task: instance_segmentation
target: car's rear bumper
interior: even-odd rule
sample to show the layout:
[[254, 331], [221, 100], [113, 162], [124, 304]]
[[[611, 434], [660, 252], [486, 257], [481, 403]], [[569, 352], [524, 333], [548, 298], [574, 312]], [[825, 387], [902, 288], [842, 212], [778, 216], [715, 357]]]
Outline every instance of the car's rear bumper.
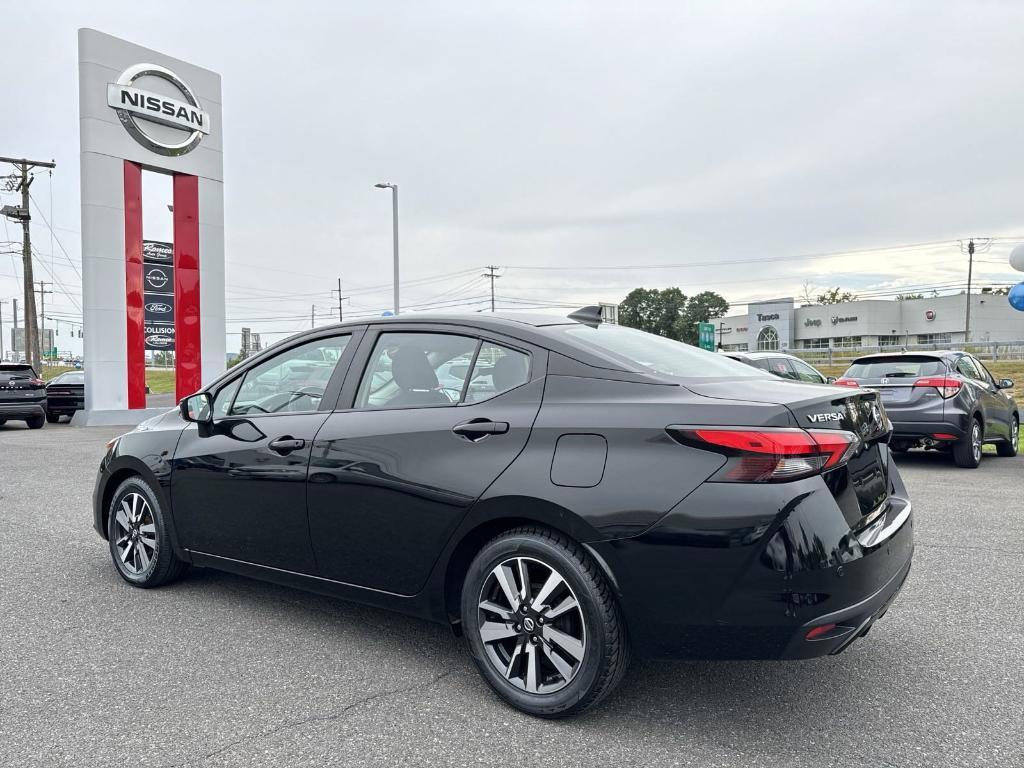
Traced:
[[44, 399], [24, 402], [0, 402], [0, 418], [5, 419], [13, 419], [17, 420], [37, 417], [45, 415], [47, 401]]
[[936, 435], [943, 436], [952, 435], [954, 439], [961, 439], [966, 433], [967, 425], [958, 420], [947, 420], [941, 422], [893, 421], [893, 441], [906, 440], [918, 441], [927, 438], [943, 440], [949, 440], [948, 436], [936, 438]]
[[[605, 563], [618, 589], [633, 643], [640, 655], [659, 658], [796, 659], [839, 653], [884, 613], [908, 576], [913, 553], [912, 514], [903, 483], [891, 461], [889, 465], [889, 496], [875, 526], [853, 532], [837, 498], [821, 477], [772, 485], [705, 483], [657, 524], [636, 537], [588, 545]], [[838, 627], [816, 640], [805, 639], [811, 628], [834, 623]]]
[[46, 409], [48, 413], [54, 413], [69, 414], [84, 409], [84, 398], [80, 397], [49, 397], [47, 400]]

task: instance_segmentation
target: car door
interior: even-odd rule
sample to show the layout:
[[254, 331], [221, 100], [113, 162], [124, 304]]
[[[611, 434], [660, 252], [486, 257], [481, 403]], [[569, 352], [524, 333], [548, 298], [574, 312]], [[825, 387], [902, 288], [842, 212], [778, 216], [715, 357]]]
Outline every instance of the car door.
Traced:
[[1009, 437], [1012, 410], [1010, 398], [1003, 391], [999, 389], [994, 378], [981, 362], [972, 356], [970, 359], [974, 368], [977, 372], [979, 385], [983, 390], [982, 396], [986, 401], [986, 416], [988, 423], [985, 428], [989, 437], [1005, 438]]
[[182, 432], [172, 463], [172, 495], [174, 517], [183, 546], [197, 552], [304, 573], [316, 573], [315, 560], [310, 542], [305, 494], [307, 470], [314, 437], [327, 418], [335, 401], [361, 331], [322, 334], [287, 345], [275, 354], [245, 368], [213, 392], [214, 424], [191, 424]]
[[547, 352], [515, 340], [472, 333], [460, 328], [388, 325], [387, 330], [370, 331], [363, 340], [335, 413], [330, 415], [314, 442], [310, 468], [308, 496], [311, 537], [322, 577], [399, 594], [413, 594], [423, 586], [441, 549], [472, 505], [524, 448], [541, 403]]

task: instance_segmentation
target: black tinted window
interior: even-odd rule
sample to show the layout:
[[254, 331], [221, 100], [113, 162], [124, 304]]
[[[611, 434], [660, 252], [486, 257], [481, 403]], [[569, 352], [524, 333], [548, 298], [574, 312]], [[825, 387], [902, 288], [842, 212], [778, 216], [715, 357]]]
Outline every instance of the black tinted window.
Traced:
[[846, 372], [843, 377], [861, 379], [888, 378], [915, 378], [925, 376], [943, 375], [946, 371], [945, 363], [941, 360], [934, 358], [915, 356], [900, 356], [883, 359], [871, 358], [856, 361]]
[[530, 359], [528, 355], [487, 341], [481, 345], [465, 397], [466, 403], [479, 402], [485, 400], [524, 384], [529, 380]]
[[[318, 409], [328, 382], [350, 338], [346, 335], [317, 339], [279, 353], [250, 369], [245, 373], [230, 410], [231, 414], [257, 415], [267, 413], [312, 411]], [[226, 407], [222, 399], [214, 407]]]

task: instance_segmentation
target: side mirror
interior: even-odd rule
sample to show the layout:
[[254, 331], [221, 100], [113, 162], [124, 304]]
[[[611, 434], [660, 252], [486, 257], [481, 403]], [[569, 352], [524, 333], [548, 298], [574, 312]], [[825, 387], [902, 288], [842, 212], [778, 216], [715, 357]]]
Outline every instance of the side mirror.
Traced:
[[828, 376], [826, 379], [826, 383], [829, 384], [833, 384], [837, 381], [837, 377], [832, 376]]
[[1014, 387], [1014, 383], [1012, 379], [1004, 378], [997, 383], [997, 389], [1009, 389]]
[[210, 424], [213, 420], [212, 402], [209, 393], [201, 392], [183, 399], [178, 406], [182, 417], [185, 421], [203, 424]]

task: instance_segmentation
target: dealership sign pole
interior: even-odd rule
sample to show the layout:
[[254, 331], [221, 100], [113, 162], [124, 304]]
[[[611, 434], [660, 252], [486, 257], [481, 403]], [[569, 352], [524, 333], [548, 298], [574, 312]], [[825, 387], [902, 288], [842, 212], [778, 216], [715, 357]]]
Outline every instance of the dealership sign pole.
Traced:
[[[94, 30], [79, 31], [83, 297], [85, 321], [86, 423], [133, 424], [147, 417], [145, 372], [147, 351], [174, 352], [176, 361], [175, 398], [188, 396], [225, 369], [223, 170], [220, 75]], [[170, 174], [173, 188], [173, 243], [143, 239], [143, 171]]]

